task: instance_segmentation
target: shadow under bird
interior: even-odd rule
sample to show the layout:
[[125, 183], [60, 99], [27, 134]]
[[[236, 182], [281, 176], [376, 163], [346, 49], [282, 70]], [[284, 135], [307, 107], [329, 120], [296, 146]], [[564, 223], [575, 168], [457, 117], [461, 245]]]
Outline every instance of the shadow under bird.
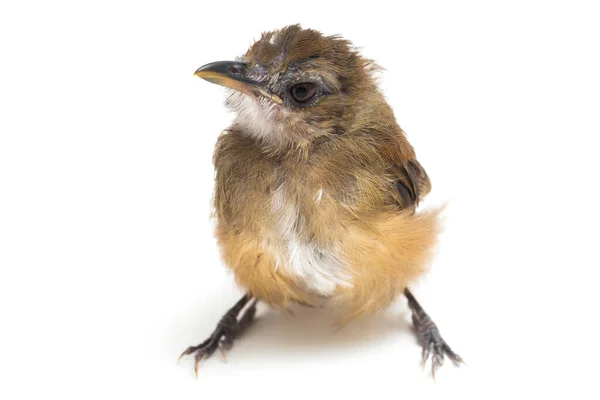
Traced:
[[463, 361], [442, 338], [437, 327], [407, 287], [424, 273], [434, 247], [438, 230], [438, 210], [416, 211], [417, 205], [430, 191], [430, 181], [372, 76], [379, 68], [371, 61], [361, 56], [347, 40], [294, 25], [263, 34], [238, 61], [213, 62], [200, 68], [194, 74], [208, 81], [231, 89], [225, 104], [236, 114], [233, 124], [219, 136], [213, 159], [216, 171], [214, 201], [217, 239], [224, 262], [233, 272], [238, 283], [247, 293], [223, 317], [210, 337], [198, 345], [189, 347], [181, 356], [194, 355], [196, 375], [199, 362], [219, 349], [225, 352], [253, 321], [258, 300], [275, 308], [286, 309], [293, 303], [316, 307], [333, 307], [341, 312], [340, 324], [384, 308], [402, 293], [407, 297], [417, 338], [422, 348], [423, 363], [431, 357], [432, 375], [447, 356], [458, 365]]

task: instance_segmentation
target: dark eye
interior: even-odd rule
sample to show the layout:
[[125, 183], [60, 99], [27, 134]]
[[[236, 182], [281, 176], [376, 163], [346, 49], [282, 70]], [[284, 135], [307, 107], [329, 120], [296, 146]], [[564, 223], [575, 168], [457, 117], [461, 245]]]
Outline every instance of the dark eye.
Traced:
[[294, 100], [301, 103], [309, 101], [316, 93], [316, 85], [313, 83], [300, 83], [293, 86], [290, 90], [291, 95]]

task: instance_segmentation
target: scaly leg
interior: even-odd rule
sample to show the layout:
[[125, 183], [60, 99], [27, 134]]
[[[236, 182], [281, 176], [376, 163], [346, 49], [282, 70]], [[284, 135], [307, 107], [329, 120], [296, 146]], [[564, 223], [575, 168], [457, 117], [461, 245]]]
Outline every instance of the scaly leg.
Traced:
[[407, 287], [404, 292], [408, 300], [409, 307], [412, 311], [412, 318], [418, 341], [422, 348], [422, 361], [424, 365], [431, 353], [432, 367], [432, 375], [435, 380], [435, 371], [444, 363], [444, 355], [448, 356], [456, 365], [464, 363], [461, 357], [452, 350], [442, 337], [436, 325], [417, 301]]
[[[199, 363], [204, 359], [209, 357], [219, 348], [225, 357], [225, 351], [232, 347], [234, 339], [243, 333], [252, 322], [256, 312], [256, 307], [257, 299], [246, 293], [221, 319], [215, 329], [208, 339], [196, 346], [190, 346], [182, 353], [179, 359], [187, 355], [195, 354], [195, 366], [194, 370], [197, 377]], [[251, 304], [250, 305], [240, 317], [241, 312], [247, 304]]]

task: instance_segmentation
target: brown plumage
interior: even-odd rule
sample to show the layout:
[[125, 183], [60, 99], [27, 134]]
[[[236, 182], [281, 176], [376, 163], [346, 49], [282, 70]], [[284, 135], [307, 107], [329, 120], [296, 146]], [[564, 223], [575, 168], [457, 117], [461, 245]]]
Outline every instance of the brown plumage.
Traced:
[[210, 64], [196, 71], [198, 76], [233, 89], [226, 104], [237, 113], [234, 122], [218, 139], [214, 156], [216, 175], [214, 202], [217, 238], [224, 262], [233, 272], [238, 283], [254, 298], [280, 308], [286, 308], [292, 303], [314, 305], [327, 299], [327, 304], [344, 311], [344, 321], [383, 309], [424, 272], [436, 241], [438, 211], [416, 212], [416, 206], [431, 189], [430, 181], [372, 76], [378, 68], [373, 62], [362, 57], [347, 40], [294, 25], [263, 35], [238, 62]]
[[[280, 127], [281, 137], [256, 137], [243, 122], [236, 121], [219, 139], [215, 153], [216, 183], [215, 205], [217, 222], [217, 236], [225, 262], [234, 272], [238, 282], [252, 294], [272, 305], [286, 307], [292, 300], [307, 302], [312, 290], [297, 276], [289, 276], [285, 267], [275, 268], [276, 251], [285, 259], [287, 250], [279, 234], [279, 215], [272, 210], [273, 195], [280, 187], [284, 187], [285, 204], [298, 209], [299, 222], [294, 228], [299, 239], [324, 249], [337, 248], [347, 262], [352, 288], [339, 285], [332, 298], [352, 316], [375, 311], [386, 305], [423, 271], [436, 237], [436, 213], [414, 214], [414, 206], [429, 190], [429, 180], [372, 76], [376, 68], [372, 62], [363, 58], [344, 39], [324, 36], [313, 30], [303, 30], [297, 25], [267, 33], [250, 48], [242, 60], [253, 65], [268, 65], [271, 73], [281, 73], [292, 63], [299, 62], [303, 72], [318, 74], [338, 91], [322, 98], [315, 106], [291, 111], [273, 122]], [[314, 200], [320, 190], [322, 194], [320, 201]]]

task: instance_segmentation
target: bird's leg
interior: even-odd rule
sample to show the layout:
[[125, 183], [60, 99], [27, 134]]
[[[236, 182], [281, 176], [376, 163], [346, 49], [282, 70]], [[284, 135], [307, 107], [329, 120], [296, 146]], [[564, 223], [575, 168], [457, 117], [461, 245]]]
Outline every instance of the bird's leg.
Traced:
[[[246, 293], [221, 319], [215, 329], [208, 339], [196, 346], [190, 346], [182, 353], [179, 359], [187, 355], [194, 354], [195, 360], [195, 372], [197, 376], [199, 362], [209, 357], [218, 349], [222, 351], [224, 356], [226, 350], [232, 347], [234, 339], [244, 332], [251, 323], [255, 315], [257, 299]], [[243, 313], [242, 310], [250, 303]]]
[[422, 361], [424, 365], [431, 353], [432, 367], [432, 375], [435, 380], [435, 371], [444, 363], [444, 355], [448, 356], [456, 365], [464, 363], [461, 357], [452, 350], [442, 337], [437, 326], [417, 301], [407, 287], [404, 292], [408, 300], [408, 304], [412, 312], [412, 319], [419, 344], [422, 346]]

